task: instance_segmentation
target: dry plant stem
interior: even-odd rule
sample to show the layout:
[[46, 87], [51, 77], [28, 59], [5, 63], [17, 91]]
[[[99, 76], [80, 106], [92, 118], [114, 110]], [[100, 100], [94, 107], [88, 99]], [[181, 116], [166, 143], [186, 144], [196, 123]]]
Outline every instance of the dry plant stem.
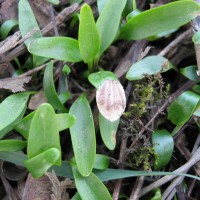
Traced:
[[[127, 141], [127, 137], [123, 135], [125, 135], [124, 131], [122, 137], [122, 142], [120, 148], [120, 154], [119, 159], [117, 164], [119, 164], [123, 162], [124, 161], [125, 161], [124, 157], [124, 153], [126, 149]], [[121, 179], [117, 181], [114, 188], [113, 195], [113, 200], [117, 200], [119, 199], [119, 195], [121, 188], [122, 183], [122, 179]]]
[[175, 193], [176, 195], [176, 190], [173, 190], [170, 194], [165, 200], [170, 200], [174, 199]]
[[20, 40], [21, 35], [20, 31], [15, 32], [14, 35], [13, 35], [9, 37], [1, 43], [3, 43], [3, 44], [0, 48], [0, 55], [1, 55], [6, 52], [18, 45], [22, 43], [29, 38], [35, 33], [39, 30], [35, 29], [33, 29], [33, 30], [29, 32], [21, 39]]
[[[43, 69], [47, 66], [48, 63], [46, 63], [38, 67], [33, 69], [26, 72], [21, 75], [18, 76], [20, 77], [25, 77], [33, 74]], [[53, 63], [58, 62], [58, 60], [52, 60]]]
[[[162, 195], [162, 199], [167, 199], [167, 197], [169, 197], [171, 193], [175, 193], [174, 194], [176, 193], [176, 188], [175, 190], [176, 185], [180, 184], [184, 179], [184, 177], [177, 177], [177, 178], [173, 180], [173, 181], [163, 193]], [[187, 173], [187, 172], [188, 171], [184, 172]]]
[[193, 182], [189, 185], [188, 186], [188, 190], [187, 195], [190, 197], [194, 188], [196, 184], [197, 180], [196, 181], [195, 179], [191, 181]]
[[[146, 194], [152, 190], [170, 181], [177, 176], [175, 175], [167, 175], [151, 184], [146, 187], [143, 188], [140, 193], [139, 196], [140, 197]], [[199, 161], [200, 161], [200, 155], [199, 157], [200, 151], [200, 146], [195, 153], [188, 162], [181, 166], [181, 167], [174, 171], [174, 173], [185, 173], [187, 171], [194, 165]]]
[[143, 184], [144, 180], [144, 176], [140, 176], [142, 177], [138, 177], [136, 182], [134, 186], [130, 197], [129, 200], [135, 200], [139, 199], [139, 196], [138, 196]]
[[183, 40], [184, 40], [185, 36], [186, 38], [187, 36], [192, 34], [192, 28], [188, 29], [188, 30], [184, 32], [180, 35], [174, 40], [165, 47], [158, 55], [160, 56], [164, 56], [179, 43]]
[[[176, 191], [175, 186], [179, 184], [183, 181], [184, 177], [178, 177], [175, 179], [174, 180], [163, 193], [162, 195], [162, 199], [166, 199], [172, 192], [175, 193]], [[197, 151], [200, 141], [200, 134], [198, 134], [197, 138], [192, 151], [192, 154]], [[182, 152], [182, 155], [187, 156], [185, 155], [189, 153], [186, 153]], [[180, 143], [181, 146], [184, 141], [181, 140]], [[189, 158], [185, 158], [188, 160], [189, 160]], [[184, 172], [187, 173], [187, 172], [188, 171]]]
[[50, 10], [49, 8], [51, 19], [51, 20], [53, 23], [53, 27], [55, 36], [59, 36], [58, 29], [56, 24], [54, 12], [53, 6], [54, 5], [50, 4]]

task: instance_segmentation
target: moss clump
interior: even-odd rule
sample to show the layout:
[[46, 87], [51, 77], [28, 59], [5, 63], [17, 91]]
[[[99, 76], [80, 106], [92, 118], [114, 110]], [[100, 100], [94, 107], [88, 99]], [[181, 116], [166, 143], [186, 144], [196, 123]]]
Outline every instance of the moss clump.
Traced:
[[155, 155], [154, 148], [151, 146], [145, 146], [138, 149], [137, 150], [137, 151], [131, 153], [131, 157], [129, 159], [129, 163], [130, 163], [136, 167], [139, 168], [141, 168], [147, 171], [151, 171], [151, 167], [153, 164], [154, 159]]

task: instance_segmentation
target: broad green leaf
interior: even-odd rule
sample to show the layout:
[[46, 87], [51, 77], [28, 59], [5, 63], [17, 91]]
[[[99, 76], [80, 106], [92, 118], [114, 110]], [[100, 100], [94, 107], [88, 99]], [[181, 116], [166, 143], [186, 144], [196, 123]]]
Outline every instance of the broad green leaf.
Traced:
[[5, 21], [1, 26], [0, 33], [2, 38], [5, 39], [13, 28], [17, 25], [18, 25], [18, 21], [14, 19], [12, 19]]
[[200, 80], [197, 74], [198, 68], [196, 65], [191, 65], [193, 66], [190, 66], [183, 68], [180, 69], [180, 73], [184, 76], [193, 81], [198, 82], [200, 81]]
[[194, 112], [197, 107], [199, 102], [200, 96], [190, 91], [187, 91], [183, 93], [169, 106], [168, 111], [168, 118], [173, 124], [177, 125], [181, 125], [187, 122]]
[[49, 62], [45, 70], [43, 80], [43, 87], [45, 95], [49, 103], [56, 109], [63, 112], [67, 112], [67, 110], [64, 106], [59, 99], [57, 94], [56, 91], [54, 84], [53, 73], [53, 62]]
[[73, 200], [82, 200], [82, 199], [77, 191], [76, 194], [70, 199]]
[[9, 152], [22, 150], [26, 145], [27, 143], [26, 141], [22, 141], [18, 140], [9, 139], [7, 140], [0, 140], [0, 151], [4, 151]]
[[58, 125], [59, 131], [62, 131], [69, 128], [75, 124], [76, 120], [75, 116], [71, 115], [72, 114], [63, 113], [61, 114], [56, 114], [56, 120]]
[[33, 117], [35, 113], [35, 112], [36, 111], [32, 112], [17, 123], [14, 125], [14, 129], [20, 133], [27, 141], [28, 138], [29, 130], [31, 123]]
[[[55, 113], [53, 109], [50, 104], [45, 103], [40, 106], [36, 111], [31, 122], [29, 133], [27, 150], [28, 158], [29, 159], [30, 159], [38, 155], [51, 148], [56, 148], [60, 151], [61, 149], [60, 144], [59, 133], [58, 124], [57, 122]], [[61, 165], [61, 157], [57, 160], [56, 165]]]
[[106, 80], [117, 80], [117, 78], [113, 72], [107, 71], [101, 71], [99, 72], [93, 73], [89, 75], [88, 79], [93, 86], [97, 88]]
[[140, 14], [141, 12], [141, 11], [137, 9], [135, 10], [134, 10], [130, 13], [127, 15], [126, 20], [129, 21], [130, 20], [134, 17]]
[[128, 72], [127, 71], [126, 78], [129, 80], [137, 80], [141, 79], [145, 77], [145, 75], [153, 75], [159, 73], [164, 72], [172, 68], [172, 64], [165, 58], [161, 56], [149, 56], [139, 61], [132, 65]]
[[116, 134], [119, 123], [119, 120], [114, 121], [112, 122], [108, 120], [101, 115], [101, 113], [99, 113], [99, 120], [100, 132], [102, 139], [104, 143], [108, 149], [113, 150], [115, 148], [116, 144]]
[[99, 17], [96, 24], [100, 35], [100, 41], [101, 41], [100, 45], [100, 49], [98, 54], [99, 58], [100, 56], [110, 45], [114, 40], [117, 34], [119, 27], [121, 15], [124, 8], [127, 0], [118, 0], [112, 1], [114, 0], [108, 0]]
[[29, 48], [28, 47], [29, 52], [35, 55], [51, 58], [68, 62], [78, 62], [82, 60], [79, 49], [79, 45], [77, 40], [71, 38], [65, 37], [45, 37], [47, 38], [42, 38], [36, 39], [30, 43]]
[[195, 32], [192, 38], [192, 40], [194, 43], [195, 44], [200, 44], [200, 31], [196, 31], [198, 32]]
[[102, 11], [106, 4], [107, 4], [108, 0], [97, 0], [97, 4], [99, 15], [100, 15]]
[[28, 46], [32, 40], [37, 38], [41, 38], [42, 36], [40, 29], [36, 20], [33, 12], [30, 6], [28, 1], [26, 0], [20, 0], [18, 5], [19, 13], [19, 28], [22, 35], [22, 37], [24, 37], [30, 32], [34, 29], [38, 30], [37, 32], [33, 34], [30, 38], [25, 41], [26, 46]]
[[[35, 111], [28, 115], [16, 124], [15, 123], [14, 129], [20, 133], [25, 139], [28, 139], [29, 130], [31, 123], [33, 117], [35, 113]], [[56, 119], [58, 126], [59, 131], [62, 131], [70, 127], [74, 124], [76, 120], [74, 116], [66, 113], [61, 113], [63, 114], [56, 114]]]
[[76, 122], [70, 129], [71, 138], [77, 166], [80, 173], [84, 176], [88, 176], [91, 172], [94, 165], [96, 153], [96, 142], [94, 125], [92, 112], [89, 104], [87, 100], [84, 96], [81, 96], [74, 102], [70, 109], [69, 113], [75, 116], [76, 118]]
[[59, 150], [56, 148], [50, 148], [41, 153], [25, 161], [24, 160], [24, 164], [33, 177], [34, 178], [38, 178], [45, 174], [50, 167], [55, 164], [60, 157], [60, 150]]
[[16, 93], [18, 94], [13, 94], [6, 98], [0, 105], [0, 138], [1, 138], [7, 133], [12, 130], [15, 123], [22, 119], [23, 116], [25, 112], [27, 103], [30, 93]]
[[172, 135], [166, 130], [162, 129], [164, 130], [157, 130], [153, 132], [152, 137], [152, 143], [154, 147], [154, 150], [156, 155], [154, 165], [154, 169], [157, 170], [158, 170], [166, 166], [170, 160], [173, 152], [174, 147], [174, 143]]
[[178, 1], [164, 5], [159, 7], [153, 8], [142, 13], [134, 17], [130, 20], [122, 27], [121, 32], [119, 38], [121, 39], [134, 40], [138, 40], [150, 37], [158, 34], [172, 29], [177, 28], [187, 23], [199, 15], [200, 12], [200, 8], [199, 4], [193, 1], [189, 0], [181, 0], [183, 1]]
[[49, 2], [55, 5], [58, 5], [59, 4], [59, 0], [46, 0]]
[[96, 154], [96, 159], [95, 160], [94, 167], [95, 169], [104, 170], [108, 168], [109, 164], [109, 158], [107, 156], [100, 154]]
[[[36, 30], [38, 31], [31, 36], [31, 37], [24, 41], [25, 45], [28, 47], [31, 42], [32, 41], [37, 38], [41, 38], [42, 36], [39, 26], [35, 18], [34, 14], [30, 5], [28, 1], [26, 0], [20, 0], [18, 6], [19, 23], [19, 27], [22, 37], [26, 37], [28, 33], [31, 33], [31, 31]], [[42, 64], [47, 61], [47, 58], [44, 58], [39, 56], [33, 55], [33, 64], [35, 67], [39, 65], [40, 64]]]
[[79, 32], [78, 36], [80, 52], [84, 62], [87, 63], [91, 63], [97, 54], [100, 47], [100, 40], [99, 35], [95, 22], [91, 8], [86, 4], [84, 4], [81, 9], [80, 14]]
[[79, 172], [76, 167], [72, 167], [75, 180], [75, 182], [78, 192], [80, 196], [83, 200], [112, 200], [112, 198], [109, 193], [107, 189], [103, 183], [99, 180], [99, 178], [92, 173], [88, 176], [87, 177], [83, 177]]

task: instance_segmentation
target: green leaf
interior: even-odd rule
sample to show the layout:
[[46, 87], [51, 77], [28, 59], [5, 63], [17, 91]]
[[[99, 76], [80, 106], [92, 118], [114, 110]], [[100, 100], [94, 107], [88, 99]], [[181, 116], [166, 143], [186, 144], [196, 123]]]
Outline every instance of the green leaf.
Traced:
[[17, 25], [18, 25], [18, 21], [14, 19], [12, 19], [5, 21], [1, 26], [0, 33], [2, 38], [5, 39], [13, 28]]
[[43, 80], [43, 87], [45, 95], [48, 101], [54, 108], [63, 112], [67, 112], [67, 110], [61, 102], [56, 92], [54, 84], [53, 75], [53, 62], [49, 62], [45, 70]]
[[56, 120], [58, 124], [59, 131], [62, 131], [69, 128], [75, 124], [76, 120], [75, 116], [71, 115], [72, 114], [63, 113], [61, 114], [56, 114]]
[[80, 3], [84, 0], [70, 0], [70, 5], [71, 5], [75, 3], [81, 4]]
[[93, 173], [102, 181], [106, 181], [119, 179], [126, 178], [142, 176], [156, 176], [171, 175], [184, 176], [192, 178], [199, 180], [200, 180], [200, 177], [191, 175], [189, 174], [180, 173], [172, 172], [167, 172], [155, 171], [151, 172], [147, 171], [136, 171], [130, 170], [112, 169], [108, 169], [104, 170], [94, 170]]
[[194, 85], [192, 88], [192, 90], [196, 93], [200, 95], [200, 85]]
[[42, 38], [36, 39], [30, 43], [29, 48], [28, 47], [29, 52], [35, 55], [51, 58], [68, 62], [78, 62], [82, 60], [79, 49], [79, 45], [77, 40], [71, 38], [63, 37], [45, 37], [47, 38]]
[[96, 154], [96, 159], [95, 160], [94, 167], [95, 169], [104, 170], [108, 168], [109, 164], [109, 158], [107, 156], [100, 154]]
[[33, 34], [30, 38], [25, 41], [26, 46], [28, 46], [32, 40], [37, 38], [41, 38], [42, 36], [40, 29], [36, 20], [33, 12], [30, 6], [28, 1], [26, 0], [20, 0], [18, 5], [19, 13], [19, 28], [22, 35], [22, 37], [24, 37], [30, 32], [34, 29], [38, 30], [37, 32]]
[[97, 4], [99, 15], [100, 15], [102, 11], [106, 4], [107, 4], [108, 0], [97, 0]]
[[82, 199], [77, 191], [76, 194], [70, 199], [73, 200], [82, 200]]
[[195, 43], [193, 44], [198, 44], [196, 45], [200, 44], [200, 31], [196, 31], [198, 32], [195, 32], [192, 38], [192, 41]]
[[200, 117], [200, 105], [195, 111], [193, 114], [195, 116]]
[[104, 143], [108, 149], [113, 150], [115, 148], [116, 144], [116, 134], [119, 123], [119, 120], [114, 121], [112, 122], [109, 120], [108, 120], [101, 115], [101, 113], [99, 113], [99, 120], [100, 132], [102, 139]]
[[194, 112], [197, 107], [200, 98], [199, 95], [196, 94], [190, 91], [187, 91], [183, 93], [169, 106], [168, 111], [168, 118], [173, 124], [177, 125], [181, 125], [187, 122], [190, 118]]
[[36, 111], [32, 112], [17, 123], [14, 125], [14, 129], [20, 133], [27, 141], [28, 138], [29, 130], [31, 123], [33, 117], [35, 113], [35, 112]]
[[119, 38], [121, 39], [134, 40], [138, 40], [150, 37], [169, 30], [179, 27], [187, 23], [199, 15], [200, 11], [200, 7], [199, 4], [193, 1], [189, 0], [181, 0], [183, 1], [178, 1], [164, 5], [159, 7], [153, 8], [142, 13], [134, 17], [130, 20], [122, 27], [121, 32]]
[[157, 170], [158, 170], [166, 166], [170, 160], [173, 152], [174, 147], [174, 143], [172, 135], [166, 130], [162, 129], [164, 130], [157, 130], [153, 132], [152, 137], [152, 143], [154, 146], [154, 150], [156, 155], [154, 165], [154, 169]]
[[59, 4], [59, 0], [47, 0], [48, 2], [54, 4], [54, 5], [58, 5]]
[[[35, 113], [35, 111], [28, 115], [16, 124], [15, 123], [14, 129], [20, 133], [25, 139], [28, 139], [29, 131], [29, 130], [31, 123], [33, 117]], [[56, 119], [58, 126], [59, 131], [62, 131], [70, 127], [74, 124], [76, 120], [74, 116], [66, 113], [61, 113], [63, 114], [56, 114]]]
[[183, 68], [180, 69], [180, 73], [184, 76], [193, 81], [198, 82], [200, 81], [200, 80], [197, 74], [198, 68], [196, 65], [191, 65], [193, 66], [190, 66]]
[[75, 116], [76, 118], [76, 122], [70, 129], [71, 138], [76, 162], [78, 169], [83, 176], [88, 176], [91, 172], [94, 165], [96, 153], [96, 145], [95, 132], [93, 118], [92, 112], [89, 104], [87, 100], [84, 96], [81, 96], [74, 102], [70, 109], [69, 113]]
[[87, 63], [88, 63], [92, 62], [98, 52], [98, 51], [100, 47], [100, 39], [99, 35], [95, 22], [91, 8], [86, 4], [84, 4], [81, 9], [80, 14], [79, 32], [78, 36], [80, 52], [84, 62]]
[[[30, 159], [38, 155], [51, 148], [56, 148], [60, 151], [61, 150], [60, 143], [58, 125], [56, 118], [55, 112], [54, 111], [50, 104], [45, 103], [40, 106], [36, 111], [31, 122], [29, 133], [27, 150], [28, 158], [29, 159]], [[57, 160], [56, 165], [61, 165], [61, 157]]]
[[[27, 34], [34, 30], [36, 30], [38, 31], [31, 36], [31, 37], [24, 41], [25, 45], [28, 47], [33, 40], [37, 38], [41, 38], [42, 36], [39, 26], [35, 18], [34, 14], [30, 5], [28, 1], [26, 0], [20, 0], [18, 6], [19, 23], [19, 27], [22, 37], [28, 36], [27, 35]], [[33, 60], [34, 66], [37, 66], [38, 64], [42, 64], [47, 61], [47, 59], [42, 57], [33, 55]]]
[[81, 176], [76, 167], [72, 167], [75, 180], [75, 182], [78, 192], [80, 196], [83, 200], [112, 200], [112, 198], [109, 193], [107, 189], [104, 184], [100, 181], [98, 177], [96, 177], [92, 172], [89, 176], [85, 177]]
[[98, 89], [99, 86], [106, 80], [117, 80], [117, 78], [113, 72], [107, 71], [102, 71], [94, 73], [93, 73], [89, 75], [88, 79], [92, 85]]
[[33, 177], [34, 178], [38, 178], [42, 176], [53, 164], [55, 164], [60, 157], [60, 150], [59, 150], [56, 148], [50, 148], [35, 156], [25, 161], [24, 160], [24, 164]]
[[141, 13], [141, 11], [137, 9], [135, 10], [134, 10], [127, 15], [126, 20], [128, 21], [132, 19], [134, 17]]
[[98, 54], [100, 58], [100, 56], [110, 45], [114, 40], [117, 34], [119, 27], [121, 15], [124, 8], [127, 0], [118, 0], [112, 1], [114, 0], [108, 0], [99, 17], [96, 24], [100, 34], [100, 42], [101, 40], [100, 49]]
[[162, 196], [161, 191], [158, 187], [155, 192], [154, 198], [153, 196], [150, 200], [161, 200], [162, 198]]
[[137, 80], [141, 79], [145, 77], [145, 75], [153, 75], [159, 73], [164, 72], [172, 68], [172, 64], [165, 58], [161, 56], [149, 56], [139, 61], [132, 65], [128, 72], [127, 71], [126, 78], [129, 80]]
[[[132, 177], [143, 176], [157, 176], [170, 175], [183, 176], [193, 178], [197, 180], [200, 180], [200, 178], [199, 177], [188, 174], [171, 172], [161, 172], [156, 171], [152, 172], [144, 171], [122, 170], [118, 169], [111, 169], [109, 168], [105, 170], [94, 170], [93, 173], [102, 181], [106, 181], [119, 179]], [[0, 152], [0, 159], [3, 160], [16, 164], [20, 166], [24, 166], [23, 162], [27, 157], [25, 154], [17, 152]], [[72, 169], [68, 162], [64, 161], [63, 163], [62, 161], [62, 166], [52, 166], [49, 170], [49, 171], [53, 171], [59, 176], [73, 179]]]
[[27, 143], [26, 141], [14, 140], [11, 139], [7, 140], [1, 140], [0, 143], [0, 151], [3, 151], [10, 152], [22, 150], [26, 145]]
[[0, 138], [1, 138], [7, 133], [12, 130], [15, 123], [22, 119], [23, 116], [25, 112], [27, 103], [30, 93], [19, 93], [11, 95], [4, 100], [0, 105]]

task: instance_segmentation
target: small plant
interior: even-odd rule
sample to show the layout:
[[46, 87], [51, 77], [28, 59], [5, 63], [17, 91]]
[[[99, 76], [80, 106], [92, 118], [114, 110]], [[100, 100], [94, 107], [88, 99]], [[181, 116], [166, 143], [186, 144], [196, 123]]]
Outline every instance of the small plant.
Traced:
[[[37, 31], [24, 42], [33, 61], [33, 68], [46, 63], [46, 67], [44, 71], [42, 88], [44, 92], [47, 102], [42, 104], [33, 112], [28, 112], [27, 105], [29, 97], [33, 92], [22, 92], [8, 96], [0, 105], [0, 137], [2, 138], [12, 130], [16, 130], [24, 138], [20, 140], [0, 140], [0, 151], [13, 152], [26, 149], [27, 155], [19, 154], [23, 156], [23, 164], [35, 179], [42, 176], [48, 171], [54, 170], [58, 176], [69, 176], [75, 180], [77, 193], [72, 199], [95, 200], [107, 200], [112, 199], [111, 195], [103, 181], [135, 176], [160, 175], [171, 174], [175, 175], [178, 173], [166, 172], [150, 172], [152, 167], [156, 170], [160, 170], [168, 164], [173, 154], [174, 144], [173, 137], [193, 115], [199, 117], [200, 113], [199, 108], [200, 92], [198, 85], [191, 91], [187, 91], [178, 96], [168, 109], [167, 118], [176, 126], [170, 134], [169, 130], [156, 128], [152, 132], [151, 146], [145, 146], [133, 155], [131, 161], [134, 166], [142, 166], [145, 171], [133, 171], [113, 169], [109, 169], [109, 158], [105, 155], [97, 154], [96, 149], [97, 144], [96, 140], [95, 125], [99, 125], [100, 134], [105, 147], [110, 150], [114, 150], [116, 146], [116, 136], [119, 123], [128, 103], [129, 111], [125, 112], [124, 116], [132, 120], [141, 118], [145, 111], [148, 103], [153, 95], [156, 82], [145, 87], [138, 87], [141, 91], [140, 96], [140, 102], [127, 102], [125, 90], [115, 74], [111, 71], [101, 68], [100, 63], [102, 56], [114, 42], [157, 38], [175, 30], [192, 20], [200, 14], [200, 4], [190, 0], [177, 1], [142, 12], [137, 9], [135, 1], [117, 0], [97, 1], [99, 16], [95, 19], [92, 8], [86, 4], [81, 5], [77, 38], [61, 36], [51, 37], [43, 37], [32, 10], [27, 0], [19, 0], [19, 28], [23, 39], [32, 31]], [[156, 56], [147, 56], [137, 62], [131, 64], [130, 69], [126, 71], [125, 80], [138, 82], [148, 77], [163, 73], [175, 68], [167, 58], [158, 55]], [[88, 80], [82, 79], [83, 83], [89, 88], [96, 87], [96, 105], [99, 111], [98, 118], [98, 123], [94, 124], [94, 118], [91, 106], [85, 93], [82, 94], [70, 104], [70, 92], [67, 88], [67, 82], [70, 75], [70, 69], [65, 62], [83, 66], [84, 73], [88, 75]], [[73, 158], [62, 161], [62, 149], [59, 136], [69, 132], [73, 150]], [[57, 93], [54, 77], [54, 63], [48, 59], [55, 59], [63, 62], [63, 70], [60, 74], [63, 78], [63, 88]], [[195, 73], [196, 67], [192, 66], [181, 70], [181, 74], [195, 81], [198, 79]], [[17, 25], [17, 21], [10, 21], [9, 30], [5, 28], [5, 23], [1, 28], [1, 35], [4, 39], [12, 28]], [[198, 35], [194, 35], [193, 41], [198, 43]], [[51, 3], [58, 5], [59, 1], [49, 1]], [[126, 11], [132, 1], [132, 7]], [[200, 179], [190, 175], [192, 178]], [[12, 162], [16, 163], [17, 158]], [[65, 133], [60, 132], [65, 130]]]

